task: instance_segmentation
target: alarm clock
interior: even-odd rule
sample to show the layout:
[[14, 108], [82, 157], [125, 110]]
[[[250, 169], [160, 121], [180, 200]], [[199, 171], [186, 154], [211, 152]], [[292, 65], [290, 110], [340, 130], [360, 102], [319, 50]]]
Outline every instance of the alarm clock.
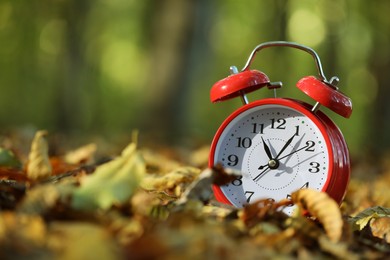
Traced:
[[[293, 192], [299, 189], [310, 188], [328, 193], [336, 202], [341, 203], [346, 191], [350, 176], [350, 158], [348, 148], [342, 133], [333, 121], [319, 109], [323, 106], [348, 119], [352, 112], [352, 100], [338, 90], [337, 85], [339, 81], [337, 77], [333, 77], [328, 81], [324, 74], [318, 54], [312, 49], [306, 46], [291, 42], [278, 41], [263, 43], [255, 47], [240, 73], [236, 67], [231, 67], [231, 75], [219, 81], [212, 86], [210, 93], [211, 102], [218, 102], [237, 97], [241, 98], [243, 105], [227, 117], [217, 131], [212, 141], [209, 158], [209, 167], [218, 165], [241, 172], [238, 177], [225, 185], [213, 186], [214, 195], [217, 200], [240, 208], [257, 200], [268, 199], [279, 201], [290, 197]], [[259, 51], [270, 47], [289, 47], [304, 51], [312, 56], [316, 64], [318, 75], [305, 77], [298, 81], [297, 87], [315, 101], [314, 106], [296, 99], [277, 97], [277, 89], [282, 87], [282, 82], [271, 82], [267, 76], [262, 71], [249, 69], [255, 56]], [[274, 91], [274, 97], [249, 102], [246, 94], [265, 87]], [[287, 206], [282, 210], [288, 214], [292, 214], [295, 206]]]

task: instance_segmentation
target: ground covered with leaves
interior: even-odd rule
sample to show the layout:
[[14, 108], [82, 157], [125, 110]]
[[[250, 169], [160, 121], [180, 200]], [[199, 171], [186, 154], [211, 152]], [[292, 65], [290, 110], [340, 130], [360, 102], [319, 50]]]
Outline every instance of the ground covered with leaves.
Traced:
[[[218, 168], [207, 169], [208, 146], [192, 151], [156, 150], [138, 146], [136, 137], [116, 155], [94, 143], [82, 145], [78, 148], [53, 153], [49, 149], [50, 144], [45, 131], [38, 131], [32, 139], [21, 136], [2, 136], [0, 154], [0, 259], [217, 259], [375, 259], [382, 259], [390, 254], [390, 166], [385, 163], [375, 178], [369, 178], [369, 167], [359, 166], [352, 178], [345, 200], [340, 207], [324, 193], [310, 190], [301, 190], [292, 194], [292, 200], [276, 202], [266, 200], [258, 201], [239, 210], [214, 200], [211, 186], [229, 182], [237, 178], [237, 173]], [[281, 212], [282, 208], [295, 204], [297, 208], [296, 214], [290, 217]], [[26, 146], [27, 141], [29, 150], [21, 148]]]

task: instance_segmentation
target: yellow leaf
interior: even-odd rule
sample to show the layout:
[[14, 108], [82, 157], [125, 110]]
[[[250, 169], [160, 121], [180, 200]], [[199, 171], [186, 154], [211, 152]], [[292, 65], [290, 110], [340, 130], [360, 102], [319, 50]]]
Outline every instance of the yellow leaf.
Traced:
[[189, 184], [199, 175], [200, 171], [199, 169], [192, 167], [179, 167], [174, 170], [166, 174], [161, 176], [149, 175], [145, 177], [142, 181], [141, 185], [143, 189], [150, 190], [160, 190], [171, 189], [181, 184]]
[[358, 230], [362, 230], [369, 223], [371, 219], [375, 219], [381, 217], [390, 217], [390, 209], [388, 208], [383, 207], [379, 206], [374, 207], [368, 208], [359, 213], [354, 217], [350, 218], [349, 222], [353, 224]]
[[93, 160], [93, 157], [97, 149], [97, 145], [93, 143], [86, 145], [78, 148], [78, 149], [68, 152], [64, 157], [65, 162], [72, 164], [87, 163]]
[[310, 215], [315, 218], [320, 222], [321, 222], [329, 239], [333, 242], [337, 242], [340, 240], [342, 233], [343, 222], [339, 206], [327, 193], [314, 190], [310, 189], [301, 189], [291, 194], [293, 195], [291, 197], [293, 202], [302, 210], [307, 210]]
[[361, 230], [371, 221], [369, 220], [377, 218], [380, 216], [375, 212], [373, 213], [372, 214], [365, 217], [360, 218], [360, 219], [355, 222], [359, 227], [359, 230]]
[[138, 187], [146, 171], [145, 164], [136, 148], [136, 144], [132, 143], [123, 150], [121, 156], [109, 162], [99, 166], [93, 174], [85, 176], [81, 179], [81, 184], [79, 188], [74, 191], [72, 198], [71, 206], [76, 209], [83, 210], [108, 209], [114, 204], [120, 204], [128, 201]]
[[48, 146], [47, 142], [45, 138], [48, 132], [43, 130], [36, 133], [32, 143], [28, 159], [27, 170], [27, 175], [29, 179], [33, 180], [37, 180], [46, 178], [50, 176], [52, 172], [52, 168], [49, 160], [48, 151]]

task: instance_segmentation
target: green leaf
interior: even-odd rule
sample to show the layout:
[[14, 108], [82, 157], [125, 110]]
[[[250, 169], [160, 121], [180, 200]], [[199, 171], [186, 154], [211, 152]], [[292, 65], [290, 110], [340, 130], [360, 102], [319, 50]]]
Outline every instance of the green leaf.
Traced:
[[353, 224], [355, 228], [356, 229], [361, 230], [369, 223], [371, 219], [376, 219], [382, 217], [390, 217], [390, 208], [387, 208], [379, 206], [375, 206], [375, 207], [368, 208], [359, 213], [354, 217], [349, 218], [349, 223]]
[[23, 165], [21, 163], [16, 157], [12, 151], [2, 148], [0, 148], [0, 166], [7, 167], [15, 168], [19, 168]]
[[81, 181], [80, 187], [74, 191], [72, 198], [71, 206], [76, 209], [81, 210], [109, 209], [114, 204], [119, 204], [124, 203], [130, 199], [134, 192], [138, 187], [146, 171], [145, 164], [140, 154], [136, 149], [136, 145], [132, 143], [123, 150], [121, 156], [109, 162], [99, 166], [93, 174], [84, 177]]

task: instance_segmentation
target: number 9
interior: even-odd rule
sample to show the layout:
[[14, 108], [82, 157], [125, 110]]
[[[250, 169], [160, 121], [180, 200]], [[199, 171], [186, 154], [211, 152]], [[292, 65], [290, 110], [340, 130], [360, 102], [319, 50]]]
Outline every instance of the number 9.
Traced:
[[227, 158], [229, 162], [228, 163], [229, 166], [235, 166], [237, 165], [239, 160], [237, 155], [232, 154], [227, 157]]

